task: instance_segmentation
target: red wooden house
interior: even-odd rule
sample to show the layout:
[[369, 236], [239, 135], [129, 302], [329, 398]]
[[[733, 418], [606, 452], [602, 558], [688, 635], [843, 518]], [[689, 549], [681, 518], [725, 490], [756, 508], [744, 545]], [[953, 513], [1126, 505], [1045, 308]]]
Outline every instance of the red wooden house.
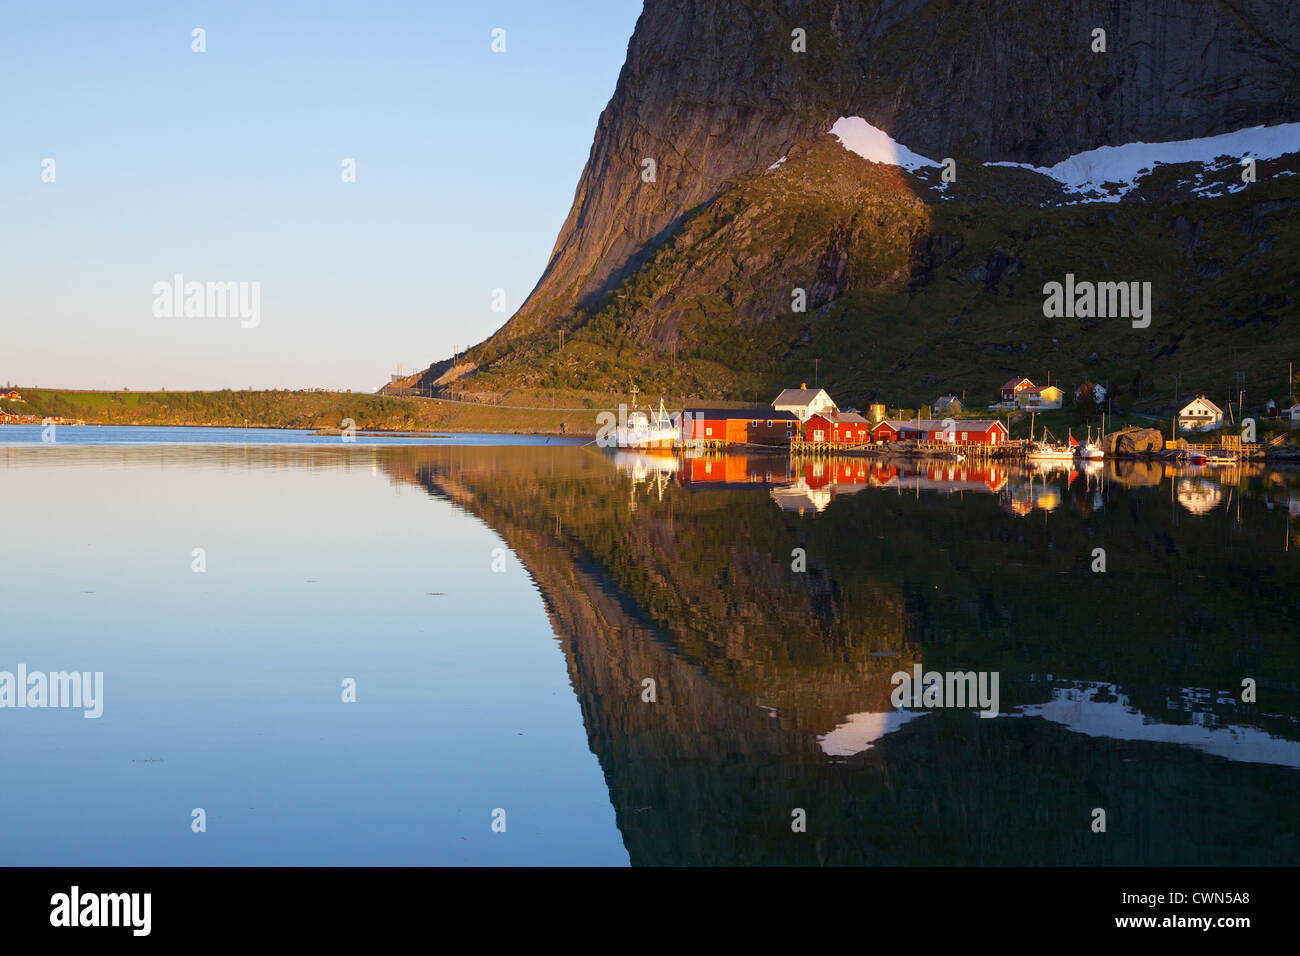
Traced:
[[804, 424], [804, 440], [809, 442], [854, 445], [866, 444], [872, 441], [871, 425], [866, 418], [856, 412], [830, 412], [813, 414]]
[[873, 437], [877, 442], [916, 440], [957, 444], [1000, 445], [1006, 442], [1008, 435], [1007, 427], [999, 420], [975, 420], [965, 419], [947, 420], [947, 428], [944, 420], [922, 419], [918, 421], [885, 420], [877, 424], [872, 431]]
[[761, 409], [762, 418], [754, 418], [755, 410], [742, 409], [720, 409], [688, 408], [675, 418], [683, 441], [724, 442], [730, 444], [788, 445], [799, 434], [799, 419], [790, 412]]
[[1017, 403], [1017, 396], [1020, 392], [1031, 389], [1036, 387], [1032, 381], [1024, 377], [1018, 377], [1010, 380], [1001, 387], [1001, 402], [1005, 405], [1014, 407]]

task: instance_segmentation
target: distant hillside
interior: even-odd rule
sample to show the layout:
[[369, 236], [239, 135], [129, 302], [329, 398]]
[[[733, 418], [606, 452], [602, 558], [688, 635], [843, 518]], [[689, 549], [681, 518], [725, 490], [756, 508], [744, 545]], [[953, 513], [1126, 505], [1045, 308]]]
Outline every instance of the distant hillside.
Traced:
[[516, 404], [557, 406], [561, 408], [506, 408], [413, 398], [318, 392], [263, 391], [123, 392], [21, 389], [23, 401], [0, 401], [0, 411], [83, 420], [88, 424], [251, 427], [270, 427], [300, 429], [336, 429], [349, 417], [360, 431], [444, 430], [461, 432], [567, 434], [589, 437], [595, 430], [595, 412], [582, 407], [609, 407], [611, 397], [540, 396], [516, 399]]

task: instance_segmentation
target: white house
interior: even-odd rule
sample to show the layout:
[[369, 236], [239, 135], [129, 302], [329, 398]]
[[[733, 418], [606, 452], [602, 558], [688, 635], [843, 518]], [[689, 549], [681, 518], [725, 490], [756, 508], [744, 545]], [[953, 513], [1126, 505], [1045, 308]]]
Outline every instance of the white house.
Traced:
[[1298, 402], [1288, 409], [1283, 410], [1283, 414], [1290, 416], [1291, 428], [1300, 427], [1300, 402]]
[[1179, 411], [1177, 421], [1179, 429], [1186, 431], [1193, 430], [1202, 431], [1216, 429], [1222, 426], [1224, 421], [1224, 412], [1216, 405], [1202, 394], [1197, 396]]
[[772, 403], [773, 410], [791, 412], [802, 422], [806, 422], [814, 414], [836, 413], [840, 410], [824, 389], [819, 388], [809, 391], [804, 383], [799, 389], [784, 389]]
[[1106, 387], [1088, 381], [1076, 387], [1075, 392], [1075, 398], [1077, 402], [1086, 390], [1086, 389], [1091, 388], [1096, 406], [1100, 406], [1104, 403], [1107, 392]]

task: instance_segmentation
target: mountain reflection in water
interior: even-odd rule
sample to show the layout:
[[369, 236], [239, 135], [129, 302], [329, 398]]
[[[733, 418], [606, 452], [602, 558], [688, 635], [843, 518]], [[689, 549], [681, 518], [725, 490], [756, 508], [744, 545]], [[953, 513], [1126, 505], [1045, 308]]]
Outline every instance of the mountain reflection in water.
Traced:
[[[1139, 865], [1300, 861], [1294, 801], [1297, 768], [1300, 582], [1286, 502], [1296, 501], [1296, 478], [1261, 468], [1177, 469], [1160, 463], [1110, 462], [1054, 469], [977, 462], [840, 459], [794, 462], [781, 455], [682, 457], [634, 451], [396, 450], [381, 460], [394, 480], [418, 484], [488, 522], [521, 558], [542, 592], [633, 864], [1094, 863]], [[933, 672], [999, 672], [1002, 717], [980, 720], [972, 709], [898, 710], [890, 701], [891, 675], [916, 665]], [[1107, 808], [1109, 832], [1092, 833], [1090, 812]], [[790, 831], [793, 809], [808, 811], [808, 833]], [[1246, 679], [1257, 683], [1258, 703], [1241, 697]], [[656, 684], [655, 703], [642, 699], [645, 679]], [[1106, 553], [1105, 572], [1094, 571], [1098, 548]]]
[[[1277, 467], [1179, 469], [1124, 461], [1060, 471], [994, 463], [853, 458], [791, 462], [784, 454], [687, 458], [569, 446], [357, 446], [319, 443], [0, 448], [0, 470], [12, 499], [0, 569], [5, 669], [104, 671], [107, 701], [101, 720], [57, 710], [0, 710], [14, 783], [0, 797], [0, 835], [12, 861], [63, 865], [400, 864], [1271, 864], [1300, 862], [1295, 790], [1300, 740], [1300, 533], [1294, 520], [1300, 477]], [[206, 807], [213, 839], [190, 839], [188, 811]], [[509, 833], [492, 832], [489, 813], [508, 808]], [[357, 702], [340, 702], [342, 678], [357, 678]], [[1106, 810], [1107, 832], [1092, 831], [1095, 808]], [[205, 574], [192, 571], [196, 548], [207, 554]]]

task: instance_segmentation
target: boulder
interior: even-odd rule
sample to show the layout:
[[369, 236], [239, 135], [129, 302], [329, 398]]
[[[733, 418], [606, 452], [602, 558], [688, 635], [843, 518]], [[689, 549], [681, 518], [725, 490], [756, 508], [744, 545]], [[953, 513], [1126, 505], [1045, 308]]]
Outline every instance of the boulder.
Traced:
[[1111, 433], [1103, 439], [1102, 446], [1106, 456], [1131, 456], [1161, 453], [1164, 448], [1164, 437], [1158, 429], [1130, 427], [1118, 432]]

